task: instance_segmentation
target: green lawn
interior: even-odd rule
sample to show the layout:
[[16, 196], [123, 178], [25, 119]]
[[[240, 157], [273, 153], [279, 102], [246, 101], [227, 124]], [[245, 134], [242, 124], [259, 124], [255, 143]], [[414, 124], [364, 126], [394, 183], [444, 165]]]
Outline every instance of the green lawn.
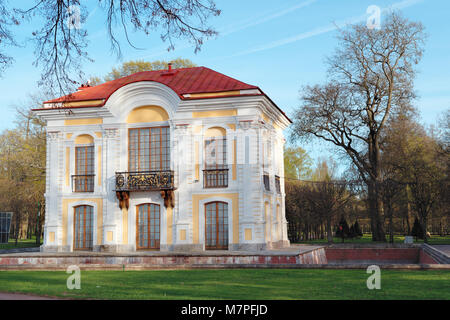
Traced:
[[163, 270], [141, 271], [81, 271], [81, 290], [67, 290], [66, 285], [68, 275], [64, 272], [28, 271], [0, 271], [0, 292], [15, 292], [64, 297], [106, 299], [302, 299], [450, 299], [450, 272], [445, 270], [413, 270], [409, 271], [393, 270], [381, 270], [381, 290], [370, 290], [365, 286], [368, 275], [365, 270], [298, 269], [240, 269], [234, 270], [226, 269], [224, 270]]
[[30, 239], [19, 239], [16, 247], [15, 243], [15, 239], [12, 239], [10, 238], [7, 244], [0, 244], [0, 250], [3, 249], [7, 249], [24, 248], [40, 246], [36, 244], [36, 239], [34, 236]]
[[[432, 237], [428, 239], [428, 243], [431, 245], [450, 244], [450, 235], [444, 236], [442, 237], [437, 235], [433, 235]], [[345, 243], [378, 243], [372, 241], [371, 234], [364, 234], [363, 237], [356, 239], [345, 239]], [[328, 240], [324, 239], [320, 239], [318, 240], [302, 241], [297, 243], [308, 244], [326, 244]], [[394, 235], [394, 243], [404, 243], [404, 236]], [[333, 239], [334, 243], [342, 243], [342, 239], [335, 237]], [[420, 239], [416, 241], [414, 238], [414, 243], [424, 243], [424, 241]], [[389, 237], [387, 234], [387, 239], [389, 242]]]

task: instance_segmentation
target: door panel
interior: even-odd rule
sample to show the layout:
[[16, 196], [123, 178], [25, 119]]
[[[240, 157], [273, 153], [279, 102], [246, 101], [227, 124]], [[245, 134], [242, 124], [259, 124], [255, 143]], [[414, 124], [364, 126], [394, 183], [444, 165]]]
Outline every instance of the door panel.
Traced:
[[228, 204], [223, 202], [213, 202], [205, 204], [205, 249], [220, 249], [224, 250], [228, 249]]
[[156, 204], [142, 204], [137, 207], [137, 214], [136, 243], [137, 249], [160, 249], [160, 206]]
[[93, 206], [83, 206], [74, 207], [74, 250], [91, 250], [93, 246]]

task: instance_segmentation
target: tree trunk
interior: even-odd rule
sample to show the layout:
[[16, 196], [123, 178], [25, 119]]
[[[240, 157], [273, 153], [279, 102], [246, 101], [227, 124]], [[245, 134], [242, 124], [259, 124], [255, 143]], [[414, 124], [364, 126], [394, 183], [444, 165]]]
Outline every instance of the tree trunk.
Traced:
[[411, 205], [409, 195], [409, 185], [406, 185], [406, 190], [407, 208], [406, 217], [407, 225], [408, 231], [407, 229], [407, 234], [410, 235], [411, 233], [410, 220], [409, 222], [411, 210]]
[[371, 219], [372, 239], [374, 241], [386, 241], [386, 239], [383, 224], [381, 217], [380, 202], [380, 195], [377, 189], [377, 182], [370, 182], [368, 186], [368, 192], [369, 214]]
[[393, 213], [391, 208], [389, 208], [389, 225], [390, 231], [389, 229], [390, 235], [390, 243], [394, 243], [394, 239], [393, 224]]
[[331, 216], [328, 216], [327, 219], [327, 226], [326, 224], [327, 232], [327, 240], [329, 244], [331, 244], [333, 243], [333, 239], [332, 228]]
[[422, 214], [420, 218], [420, 222], [422, 227], [424, 240], [425, 243], [428, 243], [427, 230], [427, 216], [426, 214]]

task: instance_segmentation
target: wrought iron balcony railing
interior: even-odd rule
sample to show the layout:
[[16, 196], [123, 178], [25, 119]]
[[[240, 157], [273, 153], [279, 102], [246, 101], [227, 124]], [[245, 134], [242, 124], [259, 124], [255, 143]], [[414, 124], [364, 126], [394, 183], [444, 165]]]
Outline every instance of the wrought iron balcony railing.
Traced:
[[218, 169], [207, 169], [203, 170], [204, 174], [204, 188], [221, 188], [228, 187], [228, 173], [229, 169], [227, 168], [222, 168]]
[[116, 191], [149, 191], [166, 190], [170, 190], [174, 189], [174, 172], [170, 170], [160, 170], [158, 171], [150, 171], [128, 172], [116, 172]]
[[93, 192], [94, 190], [94, 179], [95, 175], [93, 174], [89, 174], [87, 175], [72, 175], [72, 191], [75, 192]]

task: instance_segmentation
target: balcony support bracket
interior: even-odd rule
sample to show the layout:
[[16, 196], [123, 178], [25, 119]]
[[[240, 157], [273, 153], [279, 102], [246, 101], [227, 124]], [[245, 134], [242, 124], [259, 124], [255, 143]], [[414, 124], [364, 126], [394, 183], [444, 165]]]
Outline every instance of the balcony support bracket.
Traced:
[[126, 207], [128, 211], [129, 205], [129, 191], [116, 191], [116, 196], [119, 201], [119, 208], [122, 209], [124, 208], [122, 207]]
[[164, 200], [164, 205], [167, 209], [169, 207], [174, 208], [174, 204], [175, 200], [174, 198], [174, 194], [173, 190], [161, 190], [161, 196]]

